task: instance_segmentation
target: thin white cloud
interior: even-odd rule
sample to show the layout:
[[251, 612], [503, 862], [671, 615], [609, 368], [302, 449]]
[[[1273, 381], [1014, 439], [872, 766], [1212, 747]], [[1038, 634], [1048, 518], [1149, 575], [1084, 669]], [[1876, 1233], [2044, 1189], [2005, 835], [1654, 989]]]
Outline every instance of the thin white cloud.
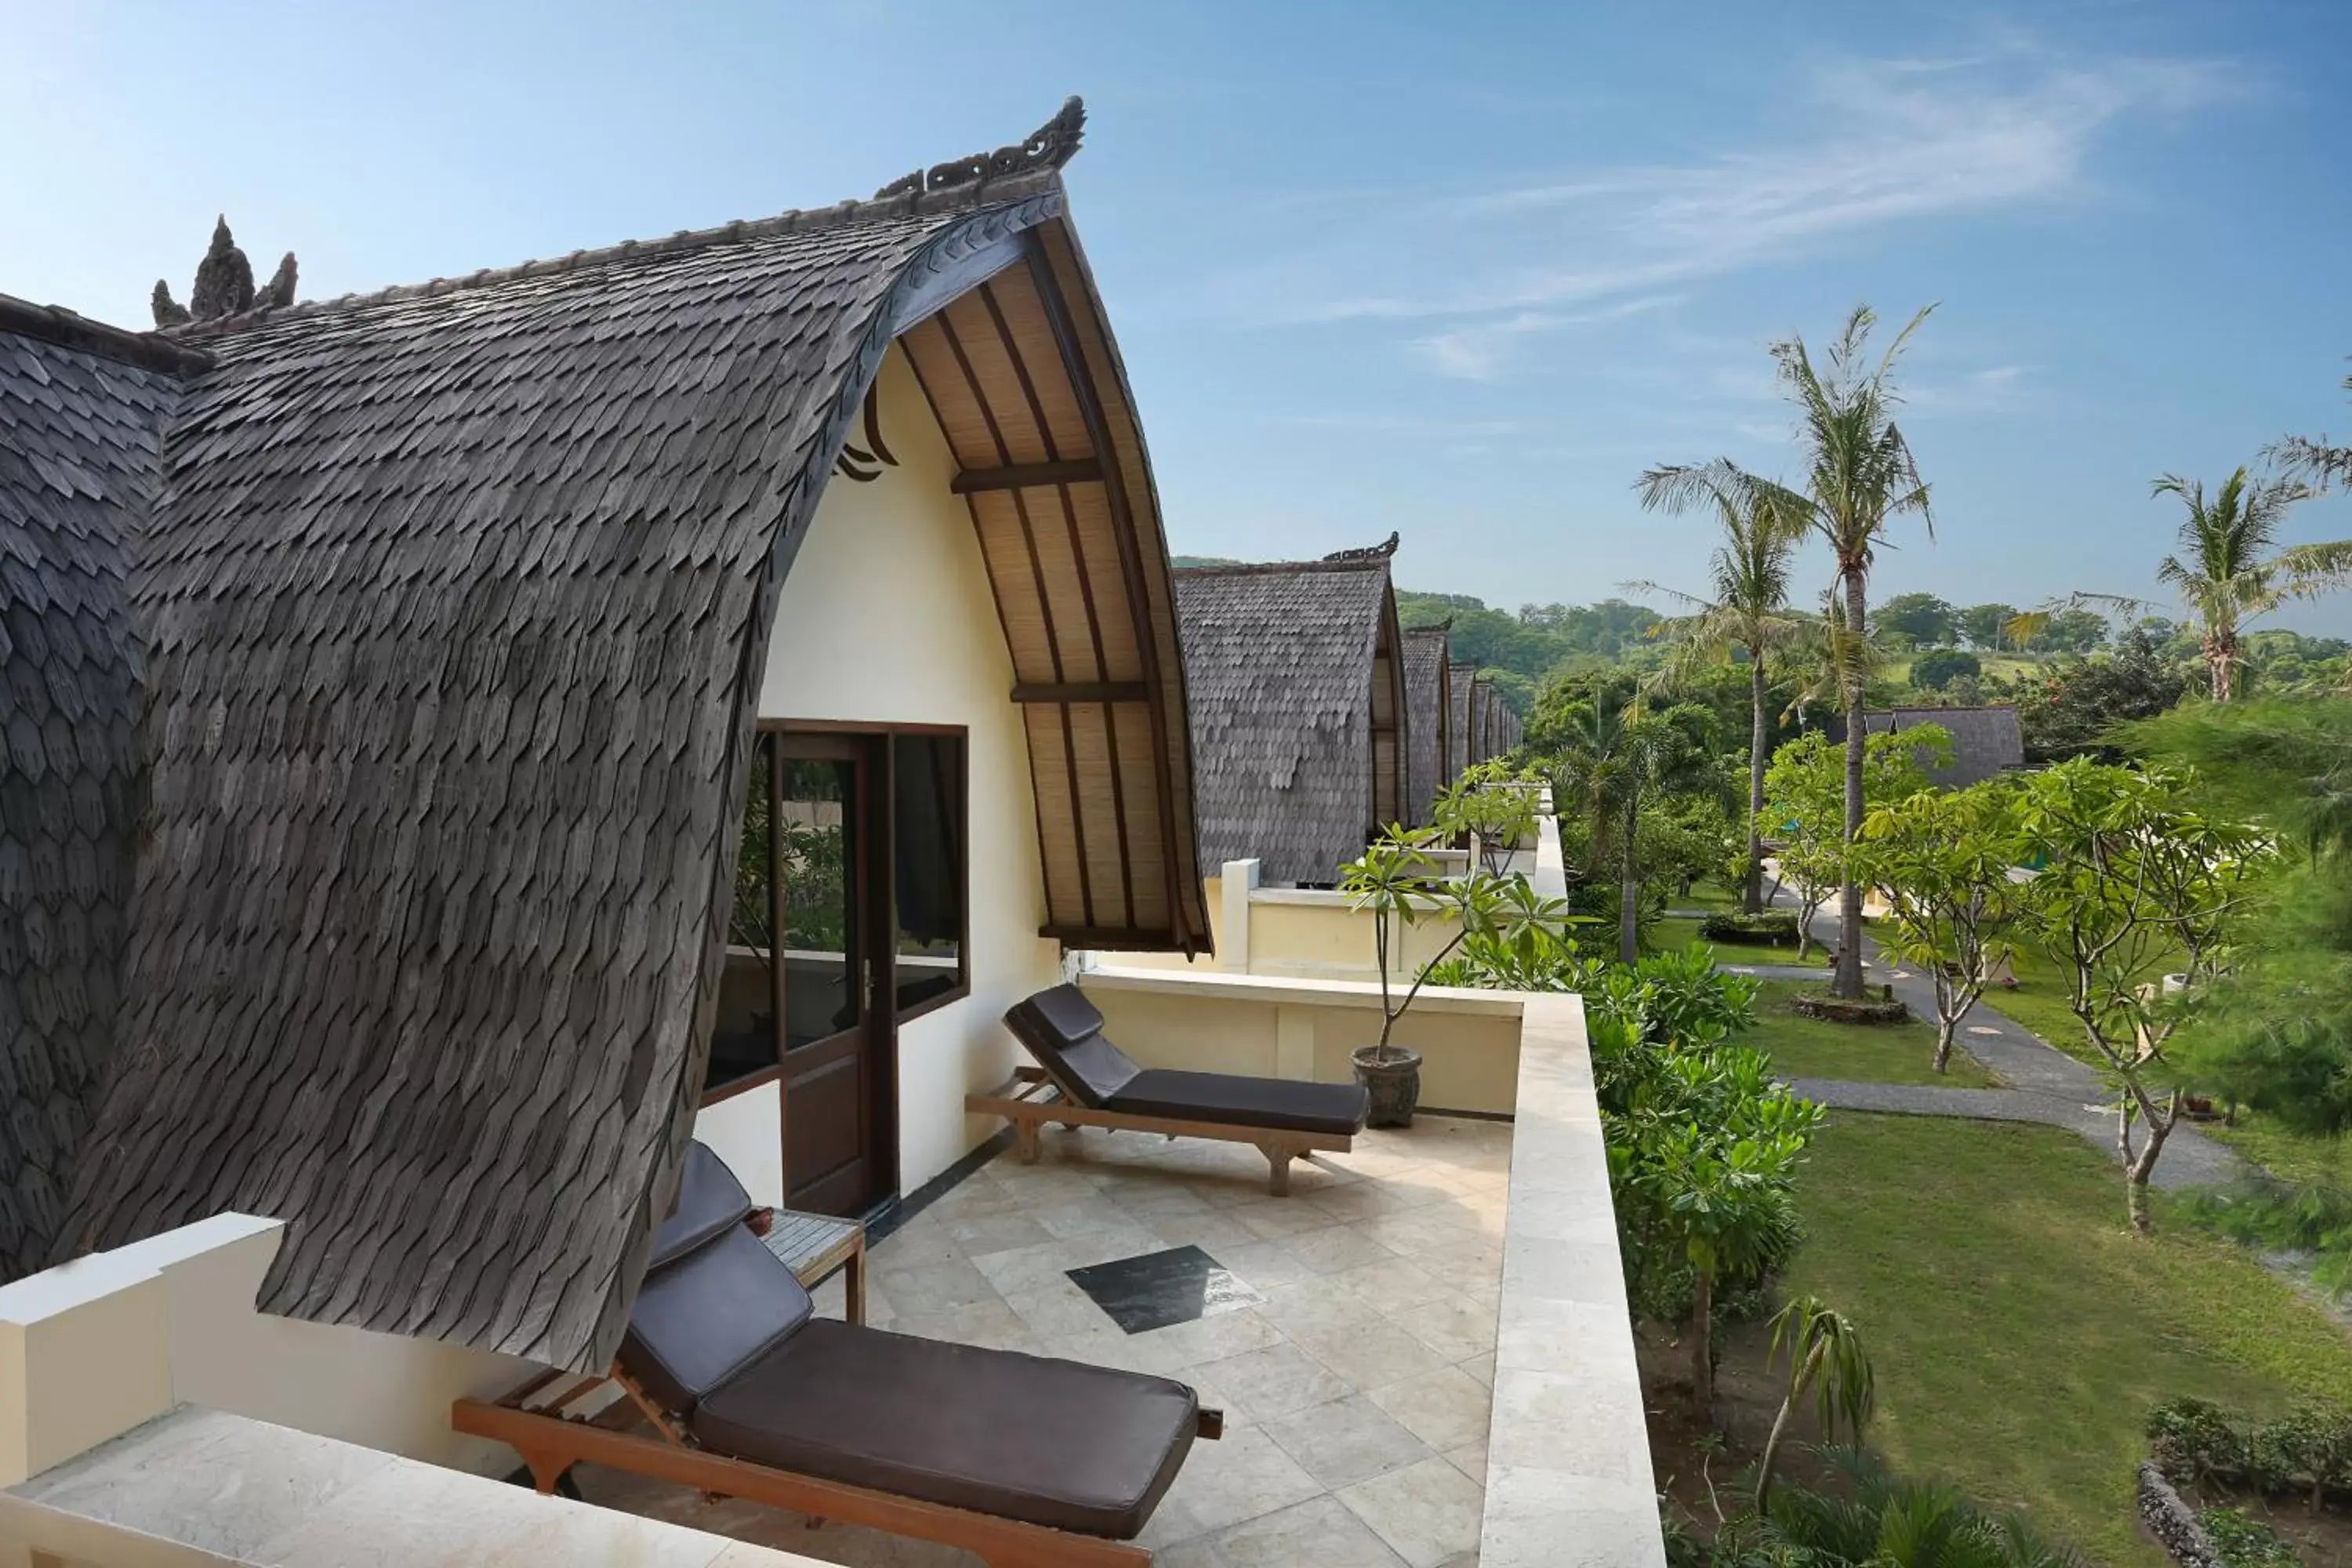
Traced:
[[[2084, 192], [2092, 153], [2125, 121], [2193, 110], [2224, 99], [2243, 79], [2222, 63], [2177, 58], [2068, 62], [2011, 37], [1987, 54], [1953, 59], [1829, 60], [1809, 73], [1798, 101], [1775, 107], [1828, 129], [1692, 163], [1575, 172], [1514, 186], [1431, 198], [1403, 221], [1389, 208], [1381, 246], [1340, 245], [1326, 231], [1314, 247], [1255, 273], [1245, 312], [1256, 320], [1307, 323], [1358, 320], [1430, 323], [1411, 345], [1440, 374], [1491, 380], [1508, 367], [1514, 344], [1624, 300], [1817, 252], [1837, 238], [1907, 223], [2052, 204]], [[1366, 255], [1381, 272], [1366, 277]]]
[[1679, 295], [1657, 295], [1618, 302], [1600, 309], [1573, 312], [1521, 311], [1498, 320], [1481, 322], [1421, 338], [1413, 344], [1439, 374], [1461, 379], [1492, 380], [1500, 374], [1511, 348], [1523, 338], [1657, 311], [1680, 302]]

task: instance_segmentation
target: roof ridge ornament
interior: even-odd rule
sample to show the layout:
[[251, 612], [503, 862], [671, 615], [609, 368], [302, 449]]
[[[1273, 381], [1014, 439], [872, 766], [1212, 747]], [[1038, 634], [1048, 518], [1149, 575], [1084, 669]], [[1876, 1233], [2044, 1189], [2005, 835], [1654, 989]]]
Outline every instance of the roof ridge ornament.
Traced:
[[242, 316], [251, 312], [291, 306], [297, 286], [297, 261], [292, 251], [286, 254], [270, 281], [257, 291], [249, 259], [235, 242], [224, 214], [218, 217], [209, 247], [198, 266], [188, 306], [181, 306], [173, 297], [167, 282], [159, 279], [151, 296], [151, 310], [158, 331]]
[[1401, 542], [1401, 534], [1393, 530], [1384, 542], [1377, 545], [1336, 551], [1320, 558], [1326, 563], [1387, 561], [1394, 555]]
[[1047, 170], [1058, 171], [1076, 153], [1082, 142], [1086, 113], [1081, 97], [1071, 95], [1054, 116], [1019, 142], [912, 172], [877, 191], [877, 201], [908, 195], [956, 190], [991, 181]]

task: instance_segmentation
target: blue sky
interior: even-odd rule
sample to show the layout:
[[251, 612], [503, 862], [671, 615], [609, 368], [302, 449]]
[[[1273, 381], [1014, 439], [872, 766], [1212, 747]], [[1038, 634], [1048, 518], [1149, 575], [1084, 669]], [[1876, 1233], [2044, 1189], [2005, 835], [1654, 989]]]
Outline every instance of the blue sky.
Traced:
[[[1708, 527], [1640, 512], [1630, 486], [1647, 464], [1727, 456], [1771, 473], [1792, 466], [1764, 345], [1791, 330], [1821, 341], [1858, 300], [1895, 320], [1938, 301], [1909, 363], [1907, 426], [1937, 497], [1937, 541], [1905, 523], [1875, 588], [2023, 603], [2072, 588], [2147, 593], [2178, 517], [2147, 485], [2167, 469], [2218, 479], [2277, 436], [2352, 427], [2342, 383], [2352, 350], [2352, 216], [2342, 158], [2352, 141], [2352, 6], [2340, 0], [2234, 0], [2230, 5], [2051, 0], [2010, 10], [1871, 5], [992, 4], [983, 7], [838, 0], [637, 6], [0, 4], [17, 63], [0, 99], [0, 289], [138, 326], [159, 273], [182, 295], [218, 210], [264, 272], [291, 247], [309, 296], [418, 279], [864, 194], [906, 170], [1015, 138], [1076, 90], [1091, 110], [1087, 148], [1068, 172], [1074, 209], [1138, 389], [1175, 549], [1255, 557], [1311, 554], [1403, 531], [1400, 581], [1499, 603], [1602, 598], [1633, 576], [1698, 585]], [[2352, 536], [2352, 503], [2338, 496], [2300, 509], [2294, 538]], [[2284, 617], [2305, 628], [2352, 634], [2352, 595]]]

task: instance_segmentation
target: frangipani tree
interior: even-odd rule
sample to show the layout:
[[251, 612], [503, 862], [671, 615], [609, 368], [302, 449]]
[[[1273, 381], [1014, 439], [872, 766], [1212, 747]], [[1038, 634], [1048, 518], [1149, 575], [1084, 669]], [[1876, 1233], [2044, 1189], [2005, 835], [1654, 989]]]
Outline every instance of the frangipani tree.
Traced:
[[[1853, 848], [1843, 831], [1845, 784], [1843, 749], [1814, 731], [1780, 748], [1767, 772], [1767, 816], [1779, 846], [1780, 871], [1799, 896], [1799, 962], [1812, 942], [1811, 924], [1827, 894], [1843, 886], [1853, 871]], [[1879, 733], [1867, 736], [1864, 778], [1865, 800], [1885, 803], [1906, 798], [1928, 789], [1927, 768], [1945, 766], [1952, 754], [1949, 733], [1937, 725], [1920, 725], [1898, 733]]]
[[[1350, 898], [1352, 909], [1372, 914], [1383, 1019], [1374, 1061], [1392, 1060], [1391, 1033], [1435, 971], [1472, 936], [1504, 934], [1528, 924], [1564, 929], [1573, 916], [1564, 900], [1543, 898], [1523, 876], [1493, 874], [1475, 866], [1465, 877], [1448, 877], [1435, 853], [1451, 835], [1444, 824], [1424, 828], [1391, 827], [1367, 847], [1362, 858], [1343, 867], [1338, 889]], [[1433, 919], [1450, 919], [1455, 926], [1437, 952], [1419, 969], [1400, 998], [1391, 983], [1391, 968], [1405, 929]]]
[[2019, 787], [2018, 816], [2021, 847], [2044, 867], [2023, 889], [2021, 923], [2056, 966], [2085, 1041], [2120, 1088], [2116, 1148], [2126, 1170], [2127, 1215], [2136, 1231], [2152, 1229], [2147, 1194], [2151, 1173], [2181, 1112], [2182, 1094], [2166, 1049], [2178, 1018], [2154, 970], [2177, 953], [2190, 989], [2211, 982], [2230, 966], [2230, 935], [2253, 905], [2273, 857], [2271, 839], [2253, 825], [2200, 810], [2189, 771], [2162, 765], [2141, 769], [2075, 758], [2026, 777]]
[[2021, 891], [2009, 874], [2026, 857], [2014, 790], [2007, 781], [1992, 780], [1956, 792], [1925, 790], [1872, 809], [1854, 850], [1862, 879], [1885, 890], [1889, 910], [1879, 935], [1880, 946], [1899, 962], [1930, 974], [1938, 1015], [1932, 1067], [1939, 1075], [1947, 1070], [1956, 1034], [2009, 951], [2000, 933], [2016, 911]]

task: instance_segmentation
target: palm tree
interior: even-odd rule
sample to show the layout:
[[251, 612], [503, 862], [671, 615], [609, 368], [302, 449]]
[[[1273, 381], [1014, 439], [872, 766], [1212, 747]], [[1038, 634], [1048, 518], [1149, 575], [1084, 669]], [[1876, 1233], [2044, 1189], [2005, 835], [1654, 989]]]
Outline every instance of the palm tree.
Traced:
[[1754, 914], [1763, 908], [1761, 817], [1769, 734], [1768, 656], [1801, 636], [1800, 619], [1787, 613], [1791, 562], [1799, 530], [1788, 524], [1769, 494], [1741, 484], [1739, 471], [1726, 458], [1701, 469], [1656, 468], [1645, 473], [1638, 487], [1644, 508], [1685, 510], [1702, 492], [1716, 510], [1726, 541], [1710, 556], [1712, 600], [1681, 593], [1647, 581], [1624, 584], [1626, 591], [1666, 597], [1692, 611], [1655, 630], [1675, 643], [1675, 652], [1659, 674], [1661, 686], [1679, 685], [1701, 664], [1723, 662], [1738, 649], [1748, 663], [1752, 709], [1747, 858], [1743, 909]]
[[1874, 1378], [1872, 1365], [1852, 1322], [1809, 1294], [1791, 1299], [1772, 1320], [1767, 1369], [1786, 1354], [1789, 1373], [1789, 1385], [1758, 1463], [1755, 1500], [1759, 1510], [1768, 1505], [1774, 1463], [1794, 1409], [1810, 1389], [1816, 1396], [1817, 1415], [1824, 1439], [1834, 1440], [1840, 1425], [1857, 1444], [1874, 1406]]
[[1582, 816], [1590, 826], [1588, 863], [1595, 868], [1617, 860], [1620, 884], [1620, 959], [1629, 964], [1638, 959], [1638, 830], [1642, 808], [1657, 795], [1685, 793], [1706, 787], [1715, 781], [1707, 757], [1677, 720], [1683, 710], [1651, 714], [1634, 693], [1621, 688], [1597, 692], [1593, 700], [1570, 709], [1566, 739], [1559, 753], [1554, 788], [1555, 806]]
[[[1856, 1447], [1827, 1447], [1821, 1451], [1844, 1475], [1844, 1483], [1834, 1494], [1791, 1487], [1777, 1493], [1760, 1518], [1736, 1521], [1735, 1538], [1765, 1552], [1776, 1548], [1801, 1553], [1798, 1560], [1819, 1568], [2084, 1568], [2083, 1559], [2068, 1549], [2044, 1542], [2016, 1516], [1996, 1518], [1948, 1486], [1895, 1479], [1873, 1458]], [[1718, 1560], [1726, 1541], [1717, 1537]]]
[[[1807, 471], [1801, 493], [1735, 470], [1722, 480], [1769, 500], [1793, 524], [1820, 534], [1831, 547], [1853, 649], [1867, 638], [1867, 575], [1891, 520], [1916, 511], [1933, 531], [1928, 489], [1893, 413], [1899, 401], [1893, 374], [1903, 350], [1934, 307], [1919, 310], [1874, 363], [1867, 357], [1875, 312], [1857, 306], [1828, 352], [1825, 366], [1817, 367], [1801, 335], [1772, 344], [1780, 384], [1798, 411]], [[1850, 843], [1859, 833], [1864, 812], [1864, 673], [1858, 660], [1843, 671], [1840, 693], [1847, 721], [1845, 837]], [[1842, 943], [1832, 992], [1848, 999], [1862, 994], [1861, 886], [1850, 879], [1841, 891]], [[1714, 469], [1656, 470], [1661, 494], [1693, 505], [1706, 499]]]
[[[2315, 438], [2291, 436], [2265, 449], [2264, 458], [2279, 462], [2290, 474], [2307, 475], [2317, 488], [2324, 491], [2334, 482], [2352, 486], [2352, 447], [2334, 447], [2325, 436]], [[2352, 394], [2352, 376], [2346, 377], [2343, 390]]]
[[2213, 701], [2231, 700], [2237, 668], [2244, 661], [2239, 636], [2242, 625], [2292, 599], [2310, 597], [2341, 584], [2352, 572], [2352, 540], [2274, 550], [2277, 531], [2289, 508], [2314, 493], [2300, 482], [2280, 479], [2251, 480], [2243, 465], [2225, 480], [2209, 502], [2203, 482], [2168, 474], [2153, 482], [2152, 494], [2179, 496], [2189, 512], [2177, 535], [2179, 553], [2166, 556], [2158, 567], [2158, 580], [2177, 588], [2199, 621]]

